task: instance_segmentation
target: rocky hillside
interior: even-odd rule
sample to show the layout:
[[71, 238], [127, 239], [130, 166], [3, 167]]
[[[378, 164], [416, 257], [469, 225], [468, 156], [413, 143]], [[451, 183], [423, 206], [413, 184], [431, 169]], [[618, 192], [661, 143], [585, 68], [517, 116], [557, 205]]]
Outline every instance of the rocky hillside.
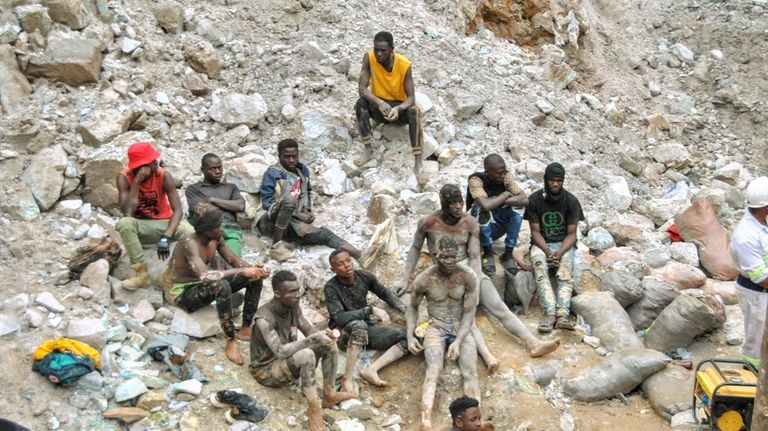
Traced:
[[[101, 341], [120, 350], [120, 329], [147, 337], [168, 330], [173, 315], [156, 292], [128, 299], [118, 285], [125, 263], [108, 279], [70, 281], [65, 264], [79, 244], [113, 233], [117, 198], [114, 178], [125, 162], [126, 147], [138, 139], [151, 140], [163, 154], [163, 162], [183, 187], [199, 179], [199, 158], [208, 151], [222, 155], [228, 175], [248, 196], [249, 209], [243, 223], [250, 226], [259, 204], [258, 189], [264, 169], [275, 160], [276, 141], [284, 137], [300, 138], [302, 160], [311, 166], [316, 188], [318, 221], [365, 248], [380, 222], [392, 219], [398, 241], [372, 267], [384, 281], [396, 281], [418, 218], [438, 207], [436, 191], [445, 182], [465, 183], [487, 153], [500, 152], [529, 192], [541, 186], [545, 164], [558, 160], [567, 167], [566, 187], [579, 197], [586, 212], [578, 273], [584, 290], [601, 289], [605, 272], [626, 270], [639, 280], [653, 273], [659, 277], [671, 265], [684, 264], [696, 287], [717, 286], [690, 247], [671, 246], [664, 228], [697, 198], [709, 199], [727, 230], [739, 219], [743, 205], [742, 191], [751, 178], [768, 173], [764, 97], [768, 68], [765, 58], [768, 1], [717, 1], [539, 0], [432, 0], [402, 3], [391, 0], [226, 0], [178, 2], [99, 0], [0, 0], [0, 227], [0, 276], [4, 279], [0, 326], [4, 346], [0, 384], [11, 389], [0, 415], [25, 422], [31, 429], [118, 429], [101, 418], [101, 411], [114, 406], [113, 391], [127, 372], [119, 367], [81, 392], [54, 390], [30, 371], [32, 350], [43, 340], [95, 327]], [[384, 126], [374, 132], [377, 159], [360, 169], [351, 163], [358, 144], [353, 110], [361, 59], [380, 29], [395, 34], [395, 49], [412, 59], [419, 106], [423, 110], [426, 146], [438, 159], [424, 164], [432, 180], [422, 188], [413, 177], [406, 128]], [[509, 383], [524, 366], [523, 349], [493, 320], [480, 325], [512, 373], [488, 379], [488, 412], [510, 428], [530, 422], [529, 429], [610, 429], [615, 414], [665, 430], [639, 392], [625, 404], [567, 406]], [[365, 421], [367, 430], [382, 428], [388, 413], [400, 413], [404, 430], [417, 423], [418, 388], [400, 387], [384, 396], [372, 389], [365, 405], [375, 405], [376, 419]], [[187, 406], [174, 399], [136, 429], [172, 428], [189, 415], [204, 429], [222, 429], [224, 420], [200, 398]], [[214, 377], [203, 393], [238, 384], [245, 371], [221, 362], [220, 339], [191, 343], [201, 365]], [[304, 273], [307, 305], [322, 310], [316, 290], [329, 275], [324, 249], [307, 249], [286, 266]], [[266, 430], [303, 423], [299, 392], [270, 405], [280, 410]], [[514, 387], [515, 401], [550, 411], [546, 420], [505, 407], [507, 386]], [[560, 354], [594, 362], [596, 354], [574, 337]], [[246, 257], [255, 260], [263, 255], [264, 243], [256, 233], [246, 236]], [[731, 333], [721, 329], [699, 347], [704, 352], [722, 348]], [[731, 305], [726, 330], [740, 329], [738, 310]], [[401, 369], [421, 377], [421, 364], [414, 358]], [[257, 396], [286, 397], [272, 390]]]

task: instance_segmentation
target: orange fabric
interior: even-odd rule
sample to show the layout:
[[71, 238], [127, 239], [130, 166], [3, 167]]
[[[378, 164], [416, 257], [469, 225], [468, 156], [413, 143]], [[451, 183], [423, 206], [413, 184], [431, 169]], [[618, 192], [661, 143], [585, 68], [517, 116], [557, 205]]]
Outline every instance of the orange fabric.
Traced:
[[407, 97], [405, 90], [404, 83], [405, 77], [411, 65], [411, 61], [404, 56], [398, 53], [394, 53], [395, 57], [391, 73], [378, 63], [372, 50], [368, 54], [371, 73], [370, 79], [371, 91], [374, 95], [384, 100], [391, 101], [405, 101]]
[[38, 361], [43, 359], [48, 354], [55, 351], [65, 353], [70, 353], [81, 356], [87, 356], [93, 361], [96, 368], [100, 368], [99, 359], [100, 361], [100, 356], [99, 352], [87, 344], [73, 339], [61, 338], [44, 341], [35, 351], [33, 354], [33, 360]]
[[[164, 180], [165, 170], [162, 168], [158, 168], [155, 174], [153, 174], [145, 181], [140, 184], [137, 207], [135, 212], [132, 216], [138, 219], [145, 219], [166, 220], [172, 217], [173, 212], [166, 193], [164, 189]], [[135, 178], [133, 171], [129, 169], [125, 169], [120, 174], [126, 178], [129, 185], [132, 185]]]

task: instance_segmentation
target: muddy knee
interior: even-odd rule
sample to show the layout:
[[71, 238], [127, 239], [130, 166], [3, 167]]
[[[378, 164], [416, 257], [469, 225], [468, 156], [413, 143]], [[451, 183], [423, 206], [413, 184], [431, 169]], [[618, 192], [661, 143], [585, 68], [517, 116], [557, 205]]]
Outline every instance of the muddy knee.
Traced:
[[314, 368], [316, 361], [316, 355], [311, 349], [305, 348], [295, 353], [292, 358], [295, 365], [302, 368], [305, 366], [310, 366]]

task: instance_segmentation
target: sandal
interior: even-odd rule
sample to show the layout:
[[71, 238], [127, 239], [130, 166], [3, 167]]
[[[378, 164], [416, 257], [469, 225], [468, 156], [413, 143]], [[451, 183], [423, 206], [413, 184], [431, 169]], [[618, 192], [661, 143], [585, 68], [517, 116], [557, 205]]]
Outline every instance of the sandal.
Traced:
[[550, 333], [553, 329], [557, 318], [553, 315], [547, 315], [540, 323], [537, 328], [540, 333]]
[[488, 275], [494, 275], [496, 270], [495, 262], [492, 256], [484, 255], [481, 259], [481, 266], [482, 272]]
[[574, 325], [573, 323], [568, 316], [557, 316], [556, 321], [555, 327], [558, 329], [567, 330], [574, 330]]
[[514, 259], [510, 256], [509, 257], [503, 260], [502, 261], [502, 265], [507, 272], [511, 275], [516, 275], [519, 269]]

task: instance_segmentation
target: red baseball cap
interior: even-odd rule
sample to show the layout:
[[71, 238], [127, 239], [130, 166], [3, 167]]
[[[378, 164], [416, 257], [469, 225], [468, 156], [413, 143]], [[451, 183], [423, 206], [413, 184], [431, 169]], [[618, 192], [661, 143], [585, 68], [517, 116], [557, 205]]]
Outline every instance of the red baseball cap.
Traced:
[[160, 157], [160, 153], [154, 149], [149, 142], [140, 141], [142, 142], [137, 142], [131, 145], [128, 150], [128, 160], [129, 158], [128, 168], [132, 170], [151, 163]]

